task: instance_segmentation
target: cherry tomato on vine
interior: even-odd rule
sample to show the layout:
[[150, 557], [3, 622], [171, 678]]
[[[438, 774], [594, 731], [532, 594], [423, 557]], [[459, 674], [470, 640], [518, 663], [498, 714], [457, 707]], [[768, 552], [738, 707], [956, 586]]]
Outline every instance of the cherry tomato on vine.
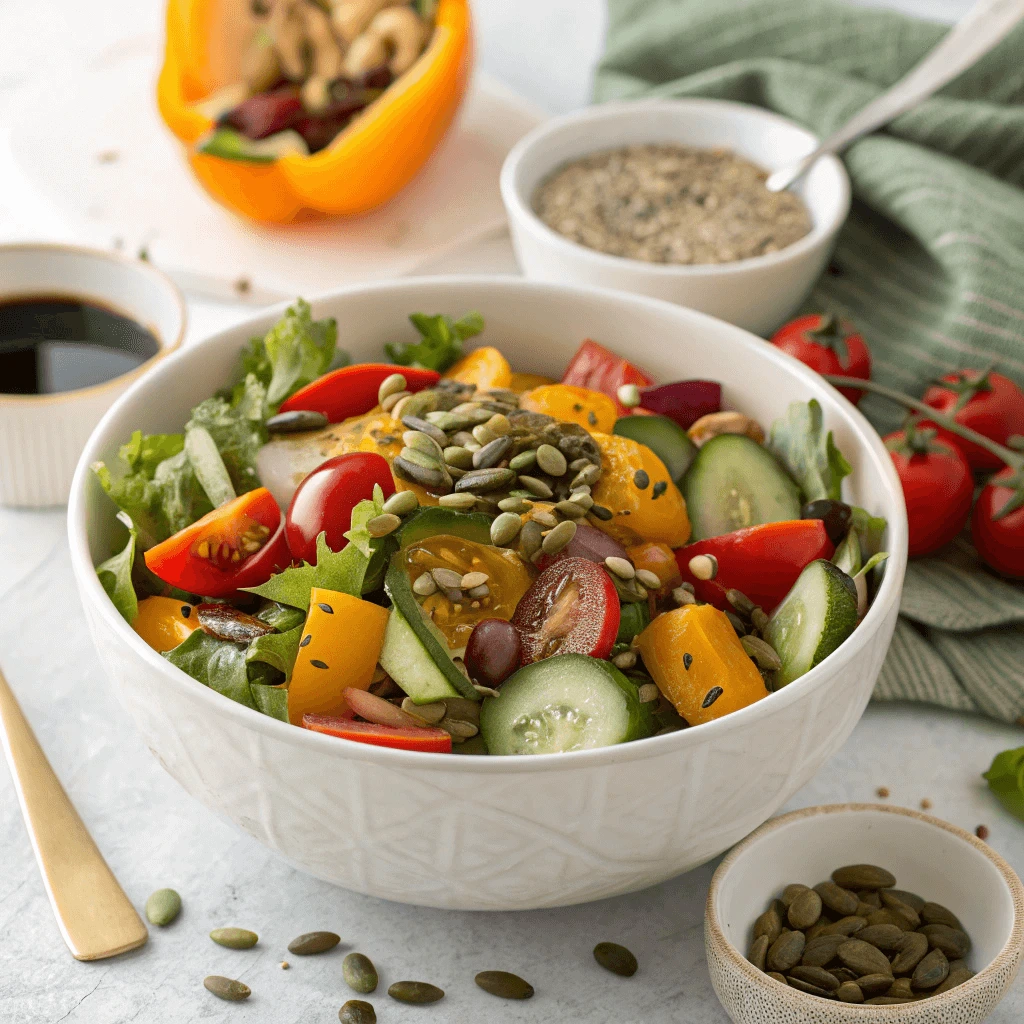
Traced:
[[884, 439], [901, 482], [907, 509], [909, 532], [909, 556], [914, 557], [929, 554], [949, 543], [961, 532], [970, 514], [973, 495], [973, 480], [969, 464], [958, 446], [947, 441], [938, 439], [934, 427], [910, 423], [905, 429], [888, 435]]
[[288, 507], [286, 518], [287, 543], [293, 557], [314, 564], [316, 560], [316, 542], [319, 534], [325, 531], [328, 547], [333, 551], [341, 551], [349, 543], [344, 535], [350, 529], [352, 509], [362, 500], [372, 498], [374, 485], [381, 485], [385, 499], [395, 493], [395, 484], [388, 461], [378, 454], [370, 452], [353, 452], [334, 457], [324, 462], [303, 479], [296, 490]]
[[[820, 374], [844, 375], [868, 380], [871, 374], [871, 359], [869, 350], [863, 338], [848, 321], [825, 313], [806, 315], [795, 319], [781, 327], [770, 340], [771, 344], [794, 357]], [[841, 394], [855, 404], [863, 397], [864, 391], [850, 388], [838, 388]]]
[[992, 568], [1003, 575], [1024, 579], [1024, 471], [1007, 466], [1003, 471], [997, 473], [981, 491], [974, 509], [971, 528], [972, 539], [981, 558]]
[[[1009, 378], [992, 371], [964, 370], [956, 373], [947, 374], [925, 392], [923, 400], [926, 404], [951, 417], [958, 423], [1004, 445], [1015, 435], [1024, 436], [1024, 392]], [[940, 438], [959, 446], [974, 470], [995, 470], [1004, 464], [999, 458], [975, 444], [957, 437], [934, 424], [927, 424], [936, 427]]]

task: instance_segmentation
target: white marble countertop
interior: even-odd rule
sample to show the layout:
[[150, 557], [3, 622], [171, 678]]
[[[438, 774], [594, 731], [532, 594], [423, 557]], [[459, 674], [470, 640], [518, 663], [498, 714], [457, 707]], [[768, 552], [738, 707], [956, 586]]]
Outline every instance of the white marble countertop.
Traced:
[[[641, 893], [571, 909], [499, 915], [426, 911], [350, 894], [298, 873], [195, 803], [161, 770], [114, 699], [91, 645], [71, 576], [63, 509], [30, 512], [0, 509], [0, 661], [57, 772], [131, 898], [140, 906], [156, 887], [173, 886], [184, 896], [185, 912], [169, 930], [153, 929], [148, 946], [128, 956], [91, 964], [76, 963], [66, 951], [49, 910], [6, 771], [0, 777], [0, 1021], [21, 1024], [107, 1024], [244, 1020], [253, 1024], [309, 1024], [332, 1021], [348, 995], [340, 976], [340, 953], [293, 961], [287, 973], [278, 967], [290, 939], [304, 931], [329, 928], [376, 960], [384, 985], [403, 977], [427, 979], [447, 989], [447, 999], [433, 1008], [406, 1007], [377, 995], [380, 1021], [533, 1021], [725, 1023], [705, 968], [702, 937], [703, 903], [713, 864]], [[970, 830], [986, 823], [993, 847], [1024, 873], [1024, 828], [990, 800], [980, 775], [997, 751], [1021, 744], [1021, 730], [917, 707], [871, 706], [848, 743], [791, 802], [791, 806], [874, 798], [876, 787], [888, 787], [891, 802], [913, 807], [928, 797], [934, 813]], [[603, 26], [599, 0], [476, 0], [481, 64], [486, 70], [550, 111], [584, 104]], [[66, 0], [38, 0], [33, 5], [0, 5], [0, 118], [9, 90], [68, 57], [101, 53], [121, 39], [159, 30], [159, 3], [109, 0], [102, 5], [75, 5]], [[538, 995], [524, 1004], [499, 1002], [475, 989], [473, 974], [491, 968], [512, 970], [530, 979]], [[640, 959], [641, 971], [631, 982], [617, 979], [594, 966], [589, 950], [600, 938], [626, 943]], [[255, 992], [244, 1007], [220, 1003], [201, 989], [202, 978], [213, 972], [243, 978]], [[237, 307], [191, 302], [191, 340], [247, 315]], [[226, 923], [255, 929], [262, 939], [253, 952], [222, 950], [205, 937], [210, 928]], [[903, 9], [952, 19], [967, 6], [966, 0], [901, 0]], [[1024, 1019], [1024, 982], [1016, 984], [990, 1021], [1006, 1024]], [[3, 232], [5, 191], [0, 180], [0, 238]]]

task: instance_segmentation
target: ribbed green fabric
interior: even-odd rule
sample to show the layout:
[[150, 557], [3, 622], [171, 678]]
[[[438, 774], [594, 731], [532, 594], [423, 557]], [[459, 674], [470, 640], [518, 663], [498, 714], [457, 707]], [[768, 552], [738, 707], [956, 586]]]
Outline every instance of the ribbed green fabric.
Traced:
[[[854, 205], [831, 266], [806, 304], [806, 310], [830, 310], [850, 317], [861, 328], [872, 349], [875, 379], [918, 396], [932, 379], [952, 369], [993, 365], [1024, 386], [1024, 30], [1022, 26], [982, 61], [934, 97], [896, 120], [887, 130], [859, 141], [843, 156], [854, 187]], [[610, 0], [607, 47], [596, 78], [597, 101], [645, 96], [711, 96], [770, 107], [825, 136], [904, 74], [941, 38], [948, 28], [885, 11], [861, 9], [823, 0]], [[1024, 716], [1024, 589], [1001, 580], [982, 568], [966, 542], [939, 556], [910, 564], [898, 628], [874, 698], [923, 701], [1012, 721]], [[882, 433], [896, 428], [904, 415], [899, 407], [869, 395], [860, 407]]]

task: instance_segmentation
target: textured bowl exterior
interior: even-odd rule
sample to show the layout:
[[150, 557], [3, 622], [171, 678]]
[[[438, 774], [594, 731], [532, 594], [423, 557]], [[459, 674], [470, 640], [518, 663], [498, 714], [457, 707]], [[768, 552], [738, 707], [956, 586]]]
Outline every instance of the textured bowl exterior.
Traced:
[[808, 206], [814, 226], [808, 236], [777, 252], [732, 263], [693, 265], [656, 264], [599, 253], [566, 239], [545, 225], [533, 211], [532, 198], [538, 185], [561, 165], [599, 150], [641, 143], [672, 142], [700, 147], [727, 146], [768, 170], [787, 165], [814, 149], [818, 139], [805, 129], [779, 115], [752, 105], [712, 99], [650, 99], [603, 104], [545, 121], [523, 138], [507, 156], [501, 175], [501, 189], [518, 263], [528, 277], [550, 282], [611, 288], [670, 301], [696, 309], [766, 337], [797, 309], [823, 271], [850, 206], [850, 186], [843, 164], [833, 156], [822, 158], [794, 189]]
[[[835, 805], [795, 811], [766, 823], [729, 854], [716, 871], [708, 897], [705, 919], [705, 949], [713, 988], [734, 1024], [978, 1024], [992, 1012], [1016, 977], [1024, 947], [1024, 887], [1010, 866], [984, 843], [958, 827], [915, 811], [883, 805]], [[877, 817], [878, 812], [909, 817], [926, 823], [966, 843], [994, 864], [1005, 881], [1004, 899], [1012, 905], [1012, 931], [996, 957], [970, 980], [942, 995], [903, 1005], [873, 1006], [846, 1004], [817, 997], [778, 983], [751, 965], [723, 934], [719, 903], [722, 893], [730, 884], [730, 871], [736, 856], [755, 847], [764, 835], [791, 822], [842, 814], [870, 814]], [[920, 844], [915, 856], [936, 856], [941, 844]], [[819, 826], [823, 832], [829, 827], [823, 820]]]
[[[102, 594], [91, 566], [114, 544], [112, 509], [88, 471], [88, 462], [112, 452], [131, 428], [174, 430], [189, 409], [227, 375], [241, 343], [276, 320], [277, 311], [180, 353], [122, 399], [99, 426], [78, 469], [69, 516], [72, 557], [87, 619], [103, 663], [156, 758], [191, 794], [296, 865], [346, 888], [403, 902], [447, 908], [509, 910], [579, 903], [642, 888], [697, 866], [728, 848], [771, 815], [849, 736], [869, 697], [894, 628], [905, 562], [906, 526], [901, 493], [886, 452], [861, 415], [809, 370], [738, 329], [676, 306], [628, 296], [504, 279], [449, 278], [399, 282], [344, 291], [315, 302], [315, 314], [338, 316], [345, 346], [357, 360], [379, 354], [381, 341], [407, 336], [407, 311], [481, 309], [488, 323], [485, 341], [501, 346], [521, 368], [558, 373], [583, 336], [594, 335], [628, 353], [660, 379], [703, 374], [730, 381], [744, 365], [743, 381], [726, 387], [726, 399], [766, 419], [789, 399], [818, 396], [844, 450], [857, 465], [853, 494], [891, 522], [895, 555], [876, 602], [854, 636], [822, 665], [778, 694], [715, 723], [633, 744], [563, 755], [481, 758], [410, 753], [343, 741], [287, 726], [226, 700], [173, 668], [135, 635]], [[790, 757], [778, 758], [778, 735], [791, 736]]]

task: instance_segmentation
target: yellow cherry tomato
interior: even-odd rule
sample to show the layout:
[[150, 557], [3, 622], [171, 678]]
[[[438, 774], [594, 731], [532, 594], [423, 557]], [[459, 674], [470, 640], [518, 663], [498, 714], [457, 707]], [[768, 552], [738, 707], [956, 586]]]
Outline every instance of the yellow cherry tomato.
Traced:
[[167, 597], [152, 596], [140, 601], [138, 605], [138, 613], [132, 627], [150, 647], [161, 653], [171, 650], [186, 640], [198, 626], [197, 616], [193, 605]]
[[576, 423], [591, 432], [597, 431], [611, 433], [618, 415], [615, 403], [608, 395], [582, 387], [562, 384], [550, 384], [537, 387], [521, 396], [520, 405], [523, 409], [549, 415], [558, 420]]

